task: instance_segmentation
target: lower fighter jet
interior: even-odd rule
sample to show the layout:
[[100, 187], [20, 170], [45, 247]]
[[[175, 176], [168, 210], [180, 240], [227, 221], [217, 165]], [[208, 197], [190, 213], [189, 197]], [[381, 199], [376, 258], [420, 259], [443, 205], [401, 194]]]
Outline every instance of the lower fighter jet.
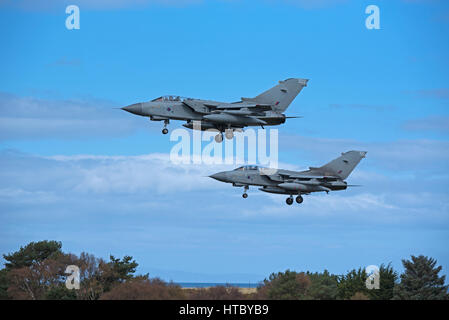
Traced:
[[[298, 118], [296, 117], [289, 117], [284, 114], [285, 111], [302, 89], [307, 85], [308, 79], [291, 78], [283, 81], [279, 81], [279, 84], [253, 98], [243, 98], [239, 101], [229, 103], [216, 101], [190, 98], [175, 96], [162, 96], [150, 101], [137, 103], [121, 108], [122, 109], [133, 114], [146, 117], [153, 121], [164, 121], [163, 135], [168, 133], [167, 126], [170, 120], [183, 120], [187, 122], [183, 126], [189, 129], [210, 130], [219, 131], [214, 140], [219, 143], [223, 141], [223, 131], [227, 139], [232, 139], [235, 131], [242, 131], [244, 127], [253, 126], [258, 126], [263, 127], [283, 124], [289, 118]], [[195, 123], [200, 124], [196, 127]]]
[[270, 193], [283, 194], [290, 195], [286, 200], [287, 205], [292, 205], [293, 201], [293, 195], [297, 195], [295, 200], [299, 204], [303, 202], [302, 194], [308, 194], [323, 191], [327, 193], [330, 191], [345, 190], [349, 186], [345, 180], [359, 163], [365, 156], [367, 152], [363, 151], [349, 151], [344, 153], [339, 157], [320, 167], [309, 167], [309, 170], [303, 171], [294, 171], [278, 169], [268, 169], [250, 165], [240, 167], [231, 171], [226, 171], [217, 173], [210, 176], [212, 178], [219, 181], [230, 183], [235, 187], [244, 187], [243, 199], [248, 197], [247, 191], [250, 185], [261, 186], [259, 190]]

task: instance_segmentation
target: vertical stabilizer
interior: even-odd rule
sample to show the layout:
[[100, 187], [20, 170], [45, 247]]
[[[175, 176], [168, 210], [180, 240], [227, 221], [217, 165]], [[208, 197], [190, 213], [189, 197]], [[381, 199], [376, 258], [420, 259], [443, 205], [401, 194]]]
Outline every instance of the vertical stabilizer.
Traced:
[[341, 156], [333, 160], [325, 165], [321, 167], [315, 169], [325, 172], [330, 172], [344, 180], [346, 179], [358, 164], [365, 156], [367, 152], [363, 151], [349, 151], [348, 152], [344, 152]]
[[249, 100], [251, 100], [260, 103], [273, 105], [274, 110], [281, 113], [285, 111], [298, 94], [299, 94], [303, 87], [307, 86], [308, 79], [292, 78], [283, 81], [279, 81], [279, 84], [268, 90]]

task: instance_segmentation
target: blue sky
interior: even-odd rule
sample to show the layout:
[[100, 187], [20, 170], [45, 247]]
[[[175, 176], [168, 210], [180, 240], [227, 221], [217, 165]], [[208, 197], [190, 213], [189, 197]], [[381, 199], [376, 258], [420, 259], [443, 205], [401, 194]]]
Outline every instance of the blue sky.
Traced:
[[[64, 250], [76, 253], [86, 251], [101, 257], [131, 255], [140, 263], [139, 272], [177, 281], [259, 281], [270, 273], [289, 269], [341, 273], [356, 267], [390, 262], [401, 271], [401, 259], [420, 254], [435, 257], [449, 275], [449, 171], [449, 4], [444, 1], [339, 1], [335, 0], [235, 1], [170, 1], [132, 0], [58, 1], [0, 1], [0, 70], [0, 253], [10, 252], [31, 241], [50, 239], [62, 241]], [[171, 94], [226, 101], [254, 96], [290, 76], [311, 79], [289, 108], [286, 115], [302, 115], [279, 128], [279, 160], [282, 165], [298, 169], [327, 162], [346, 150], [365, 150], [369, 152], [347, 181], [364, 186], [341, 192], [308, 196], [301, 206], [286, 207], [283, 196], [264, 194], [253, 189], [246, 200], [241, 199], [241, 190], [203, 177], [229, 167], [217, 165], [174, 165], [167, 156], [175, 143], [159, 133], [162, 125], [112, 108]], [[65, 5], [79, 4], [81, 30], [65, 29]], [[365, 29], [365, 7], [371, 3], [380, 6], [380, 30]], [[169, 129], [179, 128], [181, 122], [172, 122]]]

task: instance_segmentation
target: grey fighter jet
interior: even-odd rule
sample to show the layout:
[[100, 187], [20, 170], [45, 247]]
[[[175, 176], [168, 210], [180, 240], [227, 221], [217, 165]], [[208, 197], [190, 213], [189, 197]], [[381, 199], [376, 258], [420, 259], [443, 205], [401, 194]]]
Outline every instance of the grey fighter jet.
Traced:
[[147, 102], [136, 103], [122, 108], [124, 110], [134, 114], [146, 117], [153, 121], [164, 121], [164, 126], [162, 133], [167, 135], [168, 131], [167, 126], [170, 120], [182, 120], [187, 122], [183, 126], [190, 129], [211, 130], [219, 131], [215, 138], [216, 142], [223, 142], [223, 131], [227, 139], [232, 139], [234, 135], [234, 131], [242, 131], [244, 127], [253, 126], [270, 126], [283, 124], [287, 118], [296, 118], [294, 117], [288, 117], [283, 114], [290, 104], [303, 88], [307, 85], [308, 79], [291, 78], [283, 81], [279, 81], [279, 84], [253, 98], [243, 98], [239, 101], [230, 103], [181, 97], [179, 96], [163, 96]]
[[325, 192], [343, 190], [352, 185], [348, 185], [345, 180], [361, 160], [368, 153], [364, 151], [349, 151], [344, 153], [339, 157], [320, 167], [311, 167], [305, 171], [294, 171], [278, 169], [268, 169], [250, 165], [240, 167], [231, 171], [226, 171], [217, 173], [210, 176], [212, 178], [222, 182], [231, 183], [235, 187], [244, 187], [243, 199], [248, 197], [246, 192], [250, 185], [261, 186], [259, 190], [270, 193], [283, 194], [289, 195], [285, 202], [290, 206], [293, 202], [293, 195], [296, 195], [296, 202], [300, 204], [303, 200], [302, 194], [309, 194], [313, 192]]

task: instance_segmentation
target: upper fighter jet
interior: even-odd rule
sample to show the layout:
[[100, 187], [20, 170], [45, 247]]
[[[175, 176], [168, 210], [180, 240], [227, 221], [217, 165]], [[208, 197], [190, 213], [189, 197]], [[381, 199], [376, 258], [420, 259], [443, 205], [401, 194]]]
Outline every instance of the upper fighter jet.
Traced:
[[345, 180], [350, 174], [367, 152], [361, 151], [349, 151], [344, 153], [339, 157], [320, 167], [311, 167], [305, 171], [297, 171], [268, 169], [255, 166], [243, 166], [233, 170], [221, 172], [211, 175], [210, 177], [219, 181], [230, 183], [235, 187], [244, 187], [243, 198], [247, 198], [247, 191], [250, 185], [261, 186], [259, 190], [270, 193], [283, 194], [291, 195], [285, 200], [288, 205], [293, 204], [293, 195], [297, 195], [296, 200], [299, 204], [303, 202], [302, 194], [309, 194], [313, 192], [325, 191], [327, 194], [329, 191], [344, 190], [349, 186]]
[[227, 139], [232, 139], [234, 135], [234, 131], [241, 131], [244, 127], [251, 126], [279, 125], [284, 123], [287, 118], [295, 118], [293, 117], [286, 117], [283, 113], [298, 94], [307, 85], [308, 79], [291, 78], [283, 81], [279, 81], [279, 84], [253, 98], [243, 98], [239, 101], [230, 103], [181, 97], [179, 96], [163, 96], [147, 102], [136, 103], [122, 108], [124, 110], [134, 114], [147, 117], [151, 120], [156, 121], [164, 121], [164, 126], [162, 133], [167, 135], [168, 131], [167, 126], [170, 120], [183, 120], [187, 122], [183, 126], [190, 129], [197, 129], [193, 121], [199, 121], [201, 125], [201, 130], [215, 129], [219, 132], [214, 139], [218, 142], [223, 142], [223, 131]]

